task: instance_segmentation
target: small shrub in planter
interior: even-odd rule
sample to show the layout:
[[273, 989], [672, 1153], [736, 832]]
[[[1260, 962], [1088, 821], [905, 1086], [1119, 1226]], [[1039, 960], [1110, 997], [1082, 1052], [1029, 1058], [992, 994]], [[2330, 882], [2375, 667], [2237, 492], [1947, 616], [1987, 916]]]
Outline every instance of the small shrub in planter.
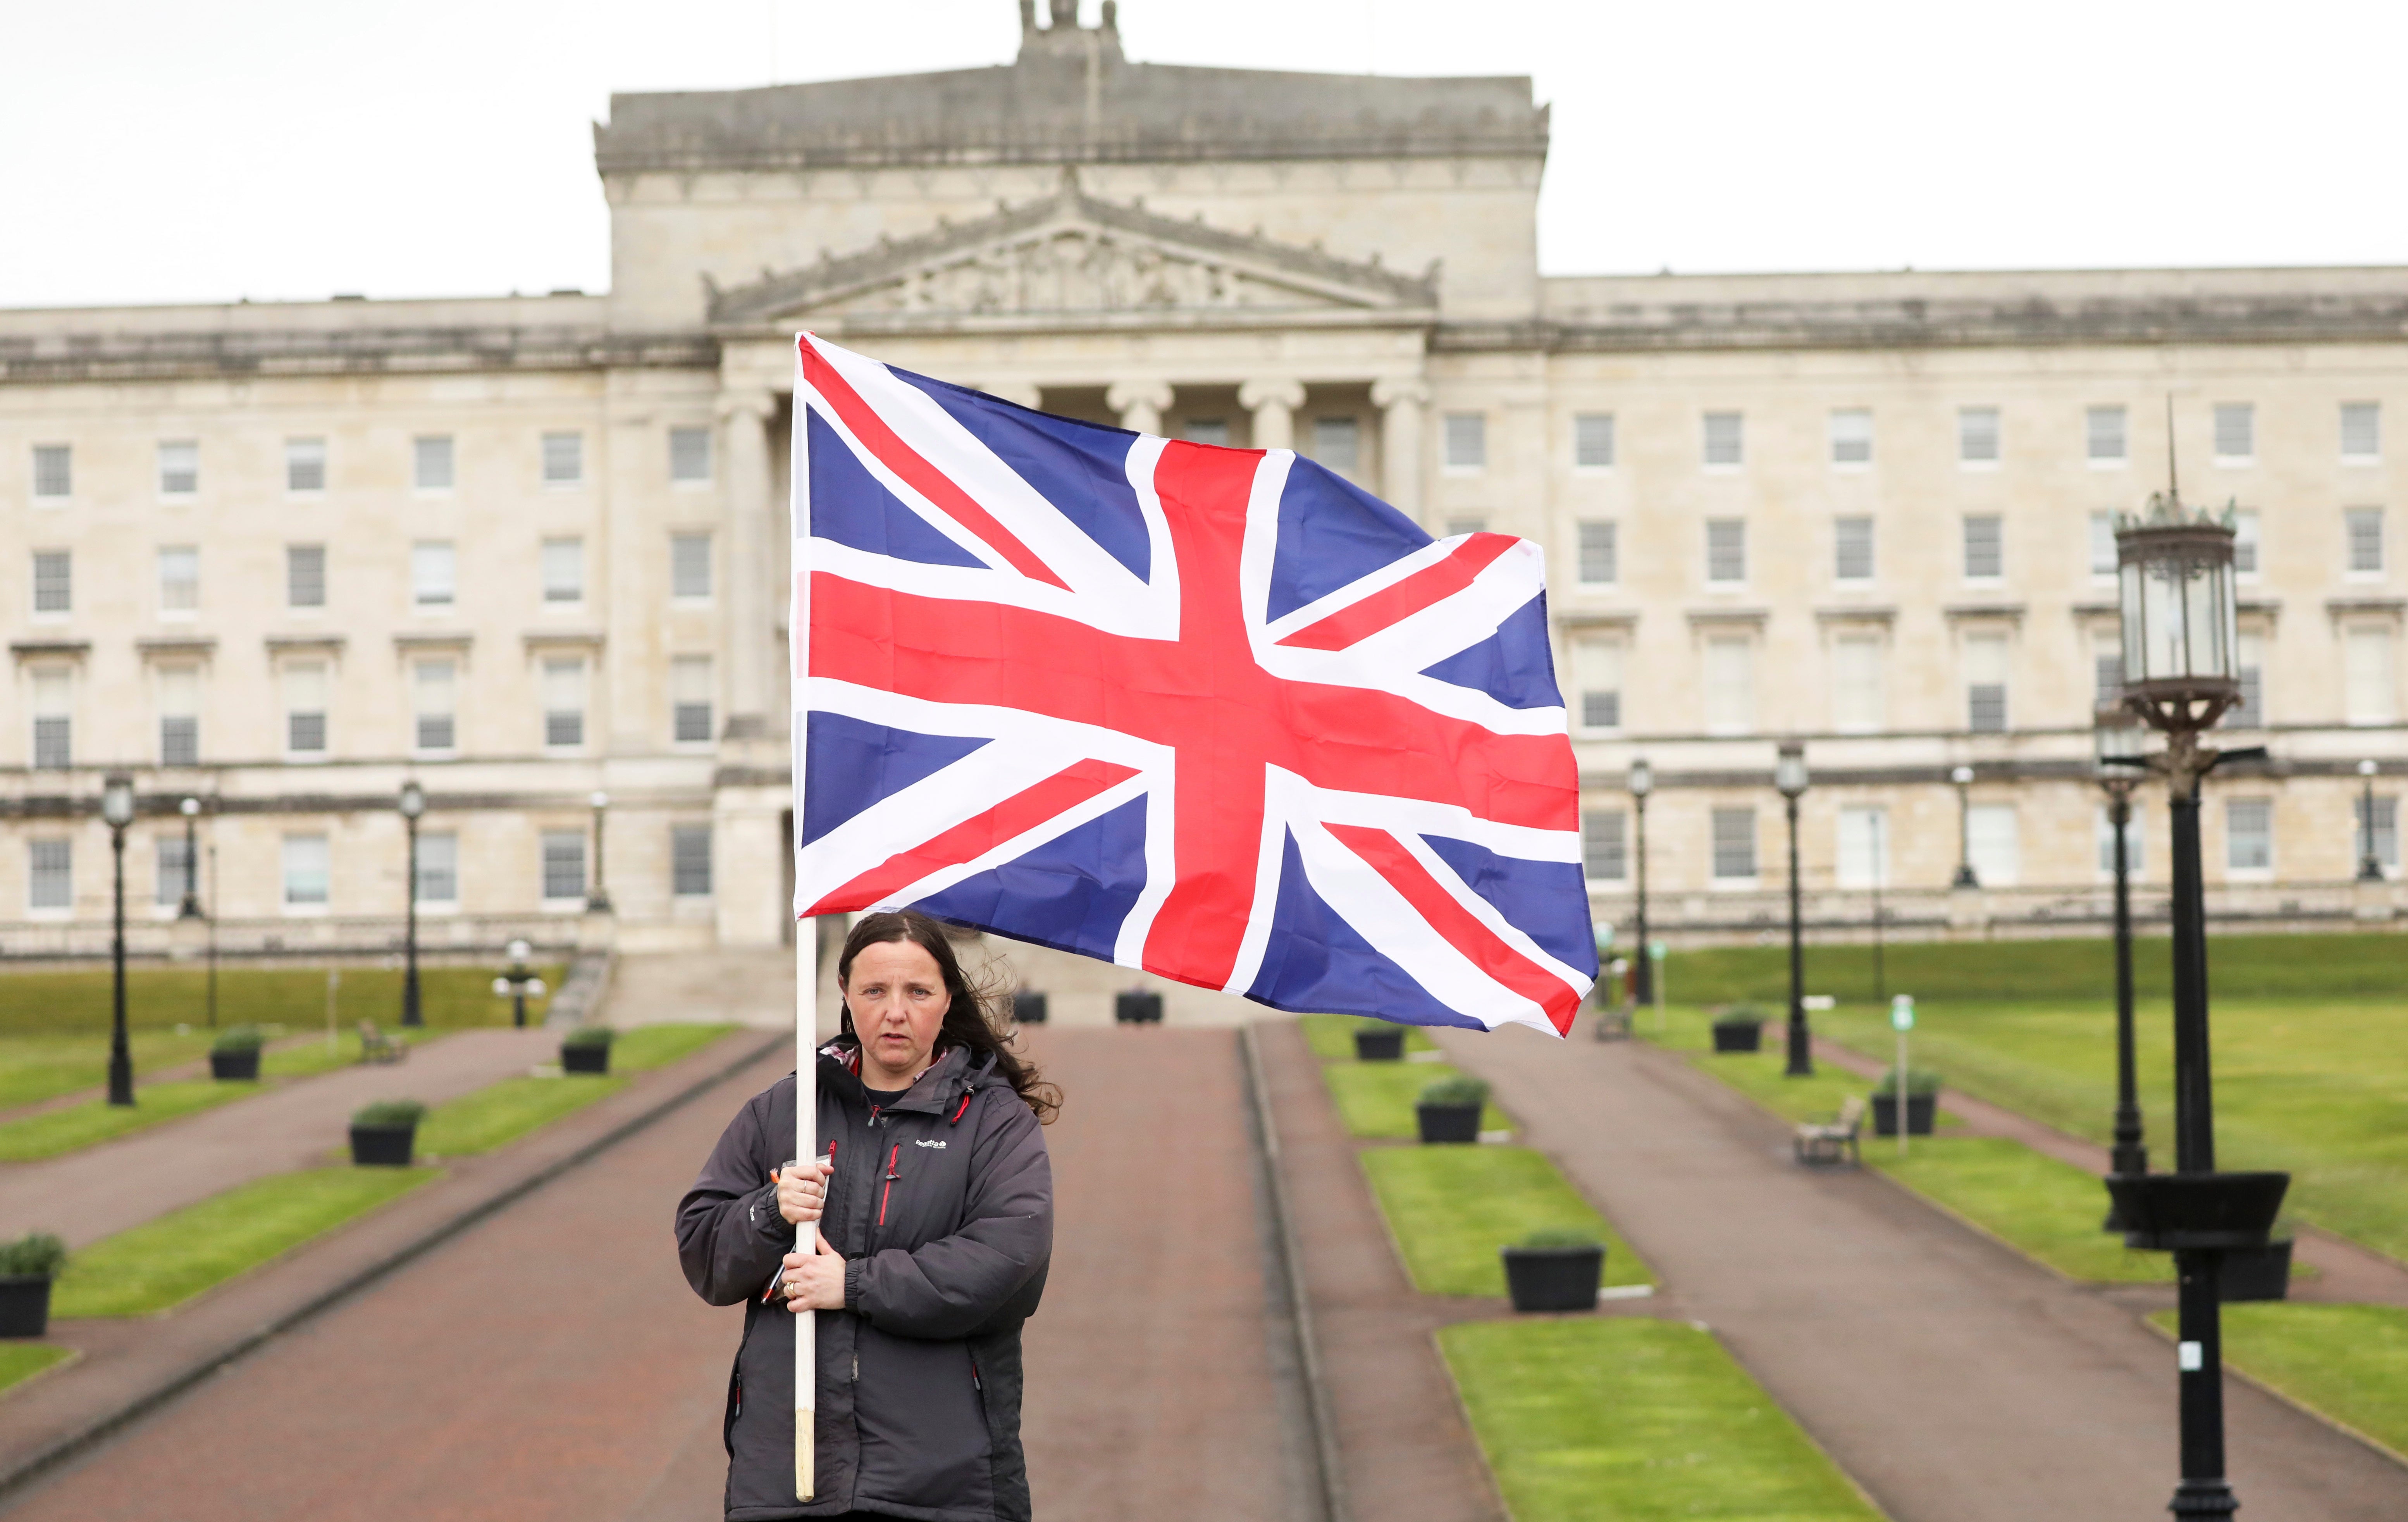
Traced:
[[[1908, 1074], [1907, 1120], [1909, 1136], [1931, 1135], [1935, 1125], [1937, 1099], [1942, 1086], [1942, 1076], [1935, 1071], [1910, 1068]], [[1898, 1133], [1897, 1104], [1897, 1072], [1894, 1069], [1885, 1070], [1873, 1090], [1870, 1101], [1877, 1136], [1895, 1137]]]
[[1114, 1015], [1116, 1024], [1160, 1024], [1163, 1019], [1163, 998], [1159, 992], [1148, 990], [1128, 990], [1115, 995]]
[[221, 1081], [258, 1081], [261, 1056], [265, 1038], [265, 1033], [255, 1026], [245, 1025], [230, 1027], [220, 1034], [212, 1043], [209, 1058], [212, 1078]]
[[1602, 1276], [1605, 1247], [1594, 1235], [1579, 1230], [1545, 1229], [1529, 1233], [1520, 1243], [1499, 1249], [1513, 1309], [1521, 1313], [1594, 1311]]
[[1740, 1005], [1730, 1009], [1716, 1017], [1713, 1023], [1713, 1050], [1717, 1053], [1753, 1053], [1760, 1050], [1762, 1027], [1766, 1021], [1764, 1012], [1751, 1005]]
[[354, 1165], [409, 1167], [413, 1159], [415, 1131], [427, 1108], [415, 1100], [380, 1100], [363, 1107], [352, 1115], [350, 1135]]
[[1489, 1084], [1476, 1078], [1459, 1074], [1432, 1082], [1421, 1089], [1416, 1106], [1419, 1139], [1424, 1143], [1470, 1143], [1478, 1142], [1481, 1116], [1489, 1093]]
[[1013, 993], [1011, 1004], [1013, 1022], [1020, 1025], [1045, 1024], [1049, 1018], [1048, 997], [1045, 993], [1022, 990]]
[[1353, 1033], [1356, 1058], [1365, 1061], [1398, 1061], [1404, 1056], [1405, 1031], [1402, 1027], [1383, 1023], [1358, 1025]]
[[561, 1045], [561, 1061], [564, 1071], [569, 1073], [604, 1074], [608, 1072], [610, 1049], [615, 1034], [614, 1028], [605, 1026], [587, 1026], [575, 1028], [564, 1037]]
[[67, 1256], [63, 1241], [49, 1233], [30, 1233], [10, 1242], [0, 1243], [0, 1338], [38, 1338], [47, 1333], [52, 1282], [64, 1268]]

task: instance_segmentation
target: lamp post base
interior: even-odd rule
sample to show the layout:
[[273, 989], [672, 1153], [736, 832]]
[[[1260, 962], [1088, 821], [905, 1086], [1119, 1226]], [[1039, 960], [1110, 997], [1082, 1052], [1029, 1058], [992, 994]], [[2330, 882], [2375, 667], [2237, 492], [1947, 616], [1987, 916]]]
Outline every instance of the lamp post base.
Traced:
[[2182, 1480], [2168, 1508], [2176, 1518], [2209, 1518], [2231, 1516], [2240, 1510], [2238, 1500], [2226, 1479]]

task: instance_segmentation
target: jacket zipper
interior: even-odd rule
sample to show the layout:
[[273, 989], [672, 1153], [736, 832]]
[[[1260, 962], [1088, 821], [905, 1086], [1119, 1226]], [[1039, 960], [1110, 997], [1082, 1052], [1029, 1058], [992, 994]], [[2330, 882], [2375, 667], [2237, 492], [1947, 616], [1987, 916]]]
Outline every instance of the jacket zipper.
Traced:
[[973, 1357], [970, 1361], [970, 1370], [973, 1379], [974, 1389], [982, 1392], [982, 1384], [978, 1367]]
[[884, 1187], [882, 1192], [881, 1203], [877, 1225], [882, 1228], [885, 1223], [888, 1200], [891, 1197], [892, 1185], [898, 1176], [896, 1170], [899, 1159], [899, 1142], [893, 1144], [888, 1170], [884, 1175]]

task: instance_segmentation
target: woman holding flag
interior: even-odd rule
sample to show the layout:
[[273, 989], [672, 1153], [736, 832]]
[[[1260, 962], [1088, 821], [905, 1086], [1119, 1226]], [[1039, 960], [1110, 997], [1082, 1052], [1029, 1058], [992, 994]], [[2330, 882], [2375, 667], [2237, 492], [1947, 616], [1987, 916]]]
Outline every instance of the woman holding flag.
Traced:
[[[1040, 1298], [1052, 1242], [1052, 1180], [1040, 1126], [1058, 1109], [1059, 1094], [1008, 1048], [935, 920], [910, 911], [867, 914], [851, 931], [838, 963], [843, 1028], [818, 1055], [816, 1131], [822, 1154], [802, 1167], [784, 1160], [796, 1131], [792, 1074], [751, 1100], [730, 1124], [676, 1213], [681, 1264], [694, 1289], [711, 1304], [748, 1303], [744, 1335], [731, 1379], [724, 1429], [731, 1462], [724, 1506], [729, 1522], [810, 1517], [908, 1517], [938, 1522], [1012, 1522], [1031, 1516], [1018, 1424], [1022, 1386], [1020, 1328]], [[816, 1486], [810, 1503], [795, 1500], [792, 1315], [817, 1316]], [[796, 1225], [816, 1222], [817, 1253], [791, 1252]]]

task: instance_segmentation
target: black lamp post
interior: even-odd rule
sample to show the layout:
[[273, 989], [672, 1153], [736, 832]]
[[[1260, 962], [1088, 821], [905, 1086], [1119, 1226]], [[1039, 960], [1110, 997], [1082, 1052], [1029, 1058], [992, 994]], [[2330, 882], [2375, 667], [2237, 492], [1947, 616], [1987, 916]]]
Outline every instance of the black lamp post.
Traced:
[[2362, 853], [2357, 877], [2360, 883], [2380, 883], [2385, 879], [2377, 850], [2373, 781], [2379, 769], [2377, 762], [2370, 758], [2359, 761], [2357, 769], [2362, 780], [2361, 818]]
[[203, 912], [197, 891], [198, 870], [195, 826], [201, 805], [197, 797], [189, 796], [182, 799], [179, 807], [185, 823], [184, 847], [185, 877], [184, 893], [177, 914], [179, 920], [199, 919]]
[[104, 819], [110, 828], [113, 857], [113, 927], [112, 949], [113, 990], [111, 1046], [108, 1075], [108, 1103], [113, 1106], [131, 1106], [136, 1103], [127, 1022], [124, 888], [124, 836], [136, 810], [134, 784], [130, 775], [114, 771], [105, 778], [101, 807]]
[[526, 963], [531, 952], [530, 943], [520, 938], [509, 942], [508, 948], [510, 964], [505, 973], [494, 979], [491, 991], [497, 997], [510, 997], [514, 999], [513, 1027], [523, 1029], [526, 1024], [526, 1001], [530, 997], [540, 998], [546, 991], [546, 985]]
[[612, 906], [606, 888], [604, 871], [604, 826], [609, 797], [606, 791], [596, 790], [590, 795], [590, 802], [593, 812], [593, 844], [595, 866], [592, 886], [587, 898], [586, 909], [588, 912], [611, 912]]
[[1973, 769], [1969, 766], [1959, 765], [1951, 769], [1950, 778], [1958, 794], [1960, 823], [1960, 861], [1952, 883], [1953, 888], [1979, 888], [1979, 881], [1971, 863], [1970, 852], [1970, 788], [1974, 777]]
[[[2117, 1102], [2114, 1121], [2113, 1173], [2140, 1176], [2149, 1170], [2136, 1088], [2131, 924], [2130, 919], [2128, 839], [2132, 792], [2141, 780], [2144, 732], [2136, 713], [2118, 705], [2097, 710], [2094, 731], [2099, 782], [2108, 797], [2113, 843], [2114, 956], [2116, 997]], [[2112, 1206], [2102, 1228], [2112, 1232], [2125, 1229], [2120, 1212]]]
[[1635, 972], [1633, 986], [1634, 1004], [1642, 1006], [1654, 1003], [1654, 978], [1647, 920], [1646, 837], [1645, 815], [1647, 801], [1653, 788], [1652, 765], [1642, 756], [1630, 762], [1626, 783], [1635, 804], [1636, 928]]
[[426, 808], [425, 793], [415, 780], [406, 781], [400, 790], [397, 806], [405, 823], [408, 842], [406, 897], [405, 974], [401, 1025], [414, 1028], [423, 1025], [418, 963], [416, 903], [419, 890], [418, 824]]
[[1789, 1003], [1785, 1076], [1811, 1077], [1813, 1071], [1804, 1002], [1802, 963], [1802, 929], [1799, 846], [1799, 802], [1809, 783], [1802, 742], [1793, 740], [1780, 744], [1774, 777], [1775, 786], [1784, 798], [1787, 826], [1789, 938]]

